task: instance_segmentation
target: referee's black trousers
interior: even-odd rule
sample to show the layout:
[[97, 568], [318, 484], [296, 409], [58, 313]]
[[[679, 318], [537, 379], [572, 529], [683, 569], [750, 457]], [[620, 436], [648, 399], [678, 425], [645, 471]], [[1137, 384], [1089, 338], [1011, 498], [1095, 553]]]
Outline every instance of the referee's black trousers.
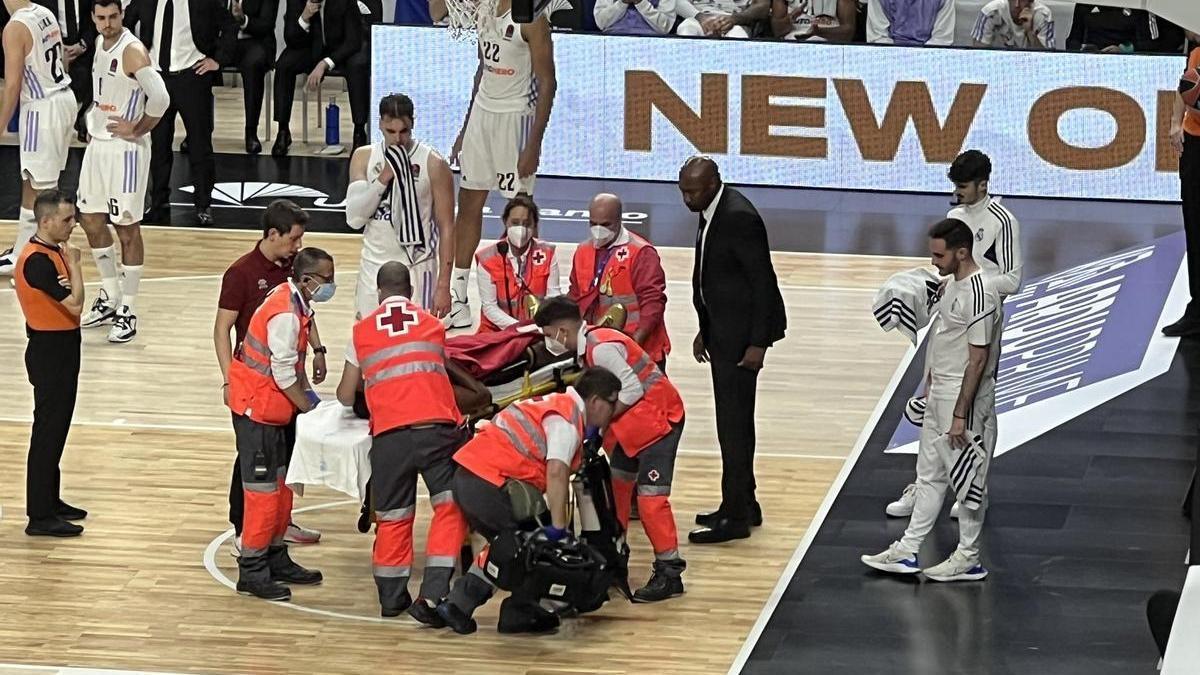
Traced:
[[59, 463], [63, 453], [76, 401], [80, 363], [81, 334], [79, 329], [67, 331], [35, 331], [30, 329], [25, 361], [29, 381], [34, 390], [34, 419], [27, 462], [26, 487], [27, 516], [32, 520], [54, 517], [60, 501], [60, 489], [61, 477]]
[[1182, 209], [1187, 245], [1187, 263], [1191, 299], [1186, 312], [1186, 316], [1200, 319], [1200, 137], [1184, 133], [1184, 149], [1180, 158], [1179, 173], [1180, 177]]

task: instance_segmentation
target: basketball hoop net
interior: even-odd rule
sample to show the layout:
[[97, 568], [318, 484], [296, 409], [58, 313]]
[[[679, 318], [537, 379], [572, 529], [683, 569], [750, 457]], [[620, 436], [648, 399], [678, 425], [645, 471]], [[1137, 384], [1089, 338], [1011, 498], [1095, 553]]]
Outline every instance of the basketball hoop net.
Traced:
[[451, 39], [464, 42], [472, 42], [476, 40], [479, 26], [481, 21], [494, 21], [497, 0], [445, 0], [448, 12], [449, 26], [449, 32]]

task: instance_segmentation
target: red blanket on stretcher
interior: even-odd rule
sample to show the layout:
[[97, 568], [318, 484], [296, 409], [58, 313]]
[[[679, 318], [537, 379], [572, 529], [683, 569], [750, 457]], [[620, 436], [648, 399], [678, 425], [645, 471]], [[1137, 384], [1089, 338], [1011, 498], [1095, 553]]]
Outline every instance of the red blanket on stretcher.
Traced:
[[471, 335], [452, 336], [446, 340], [446, 353], [448, 357], [475, 377], [481, 379], [497, 371], [518, 359], [529, 346], [544, 338], [540, 332], [518, 332], [519, 324], [504, 330]]

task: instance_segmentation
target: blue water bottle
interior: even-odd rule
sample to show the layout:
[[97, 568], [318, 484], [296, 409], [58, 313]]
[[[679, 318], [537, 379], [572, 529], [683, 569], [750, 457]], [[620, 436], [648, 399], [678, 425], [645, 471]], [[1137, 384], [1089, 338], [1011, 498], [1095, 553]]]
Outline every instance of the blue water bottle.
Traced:
[[20, 111], [19, 104], [12, 117], [8, 122], [7, 129], [9, 133], [16, 133], [18, 130], [18, 123]]
[[340, 141], [340, 109], [332, 96], [326, 109], [325, 130], [325, 141], [327, 146], [331, 146], [338, 145]]

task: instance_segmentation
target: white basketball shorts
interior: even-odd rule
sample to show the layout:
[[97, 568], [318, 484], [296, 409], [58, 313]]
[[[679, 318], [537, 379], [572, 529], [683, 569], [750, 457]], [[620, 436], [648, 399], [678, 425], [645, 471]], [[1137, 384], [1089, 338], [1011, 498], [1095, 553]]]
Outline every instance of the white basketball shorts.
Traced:
[[143, 217], [147, 190], [151, 148], [148, 134], [135, 142], [120, 139], [102, 140], [94, 139], [89, 143], [85, 152], [80, 174], [78, 208], [84, 214], [106, 213], [113, 225], [130, 225], [140, 223]]
[[48, 189], [57, 185], [60, 175], [66, 164], [71, 139], [74, 134], [74, 124], [78, 107], [71, 89], [63, 89], [44, 99], [27, 101], [21, 105], [19, 122], [20, 164], [23, 178], [30, 180], [35, 189]]
[[474, 106], [471, 111], [463, 139], [459, 160], [461, 175], [460, 187], [473, 190], [498, 191], [507, 199], [523, 192], [532, 195], [536, 176], [519, 177], [517, 171], [518, 158], [531, 133], [534, 117], [533, 113], [496, 113]]

